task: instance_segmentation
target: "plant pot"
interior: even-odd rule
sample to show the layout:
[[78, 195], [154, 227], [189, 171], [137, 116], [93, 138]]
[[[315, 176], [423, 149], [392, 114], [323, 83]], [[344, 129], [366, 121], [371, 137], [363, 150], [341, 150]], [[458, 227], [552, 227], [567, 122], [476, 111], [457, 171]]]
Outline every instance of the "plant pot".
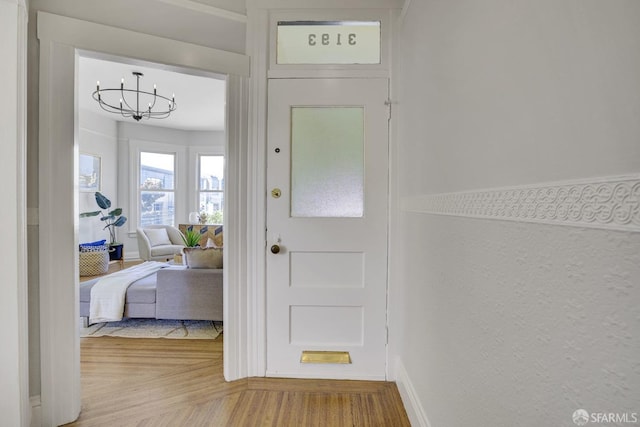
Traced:
[[111, 261], [116, 260], [121, 260], [123, 257], [123, 244], [112, 244], [114, 245], [109, 245], [109, 258]]

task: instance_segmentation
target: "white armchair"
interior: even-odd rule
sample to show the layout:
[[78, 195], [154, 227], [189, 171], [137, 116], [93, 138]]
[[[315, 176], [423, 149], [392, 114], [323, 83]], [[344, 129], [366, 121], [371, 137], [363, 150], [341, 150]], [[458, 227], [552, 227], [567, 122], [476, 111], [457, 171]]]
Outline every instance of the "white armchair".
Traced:
[[147, 261], [165, 261], [171, 259], [176, 254], [181, 254], [185, 246], [183, 241], [181, 232], [176, 227], [165, 225], [150, 225], [143, 228], [141, 227], [137, 228], [137, 236], [140, 259]]

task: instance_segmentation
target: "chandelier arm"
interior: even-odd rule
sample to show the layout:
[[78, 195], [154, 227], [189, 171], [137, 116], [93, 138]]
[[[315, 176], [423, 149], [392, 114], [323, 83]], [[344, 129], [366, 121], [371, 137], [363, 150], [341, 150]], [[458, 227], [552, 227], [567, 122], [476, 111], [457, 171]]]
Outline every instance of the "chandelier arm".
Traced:
[[[123, 110], [117, 106], [112, 105], [102, 99], [102, 98], [98, 99], [96, 96], [98, 91], [94, 92], [94, 98], [98, 103], [101, 108], [106, 111], [112, 113], [121, 113]], [[113, 89], [103, 89], [99, 92], [112, 91], [113, 91]]]
[[111, 108], [111, 106], [107, 104], [103, 103], [99, 103], [100, 107], [105, 111], [112, 113], [118, 113], [119, 111], [117, 109]]
[[152, 110], [155, 106], [158, 95], [154, 93], [153, 96], [153, 101], [149, 108]]
[[[132, 114], [135, 114], [135, 110], [129, 104], [125, 96], [125, 92], [136, 92], [134, 91], [129, 89], [125, 89], [121, 88], [120, 91], [121, 95], [121, 99], [123, 103]], [[122, 107], [119, 108], [122, 110]]]

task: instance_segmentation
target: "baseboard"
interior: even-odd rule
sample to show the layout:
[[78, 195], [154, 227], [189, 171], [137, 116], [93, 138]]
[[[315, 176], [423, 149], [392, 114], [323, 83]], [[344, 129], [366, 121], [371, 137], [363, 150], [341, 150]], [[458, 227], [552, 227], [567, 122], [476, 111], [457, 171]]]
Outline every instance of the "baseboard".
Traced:
[[400, 358], [396, 359], [395, 367], [396, 383], [406, 411], [412, 426], [431, 427], [428, 419], [406, 370]]
[[30, 398], [31, 414], [31, 418], [30, 427], [41, 427], [42, 423], [42, 417], [41, 398], [39, 394], [35, 396], [31, 396]]
[[130, 252], [132, 253], [125, 252], [124, 259], [126, 261], [139, 260], [140, 258], [139, 253], [137, 252]]

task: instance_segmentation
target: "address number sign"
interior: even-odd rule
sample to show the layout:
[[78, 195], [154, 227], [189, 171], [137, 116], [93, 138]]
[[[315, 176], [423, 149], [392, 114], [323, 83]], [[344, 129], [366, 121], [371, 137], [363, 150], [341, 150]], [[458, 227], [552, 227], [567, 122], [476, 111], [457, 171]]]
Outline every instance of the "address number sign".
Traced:
[[277, 50], [276, 59], [278, 64], [380, 64], [380, 21], [279, 21], [277, 28]]

